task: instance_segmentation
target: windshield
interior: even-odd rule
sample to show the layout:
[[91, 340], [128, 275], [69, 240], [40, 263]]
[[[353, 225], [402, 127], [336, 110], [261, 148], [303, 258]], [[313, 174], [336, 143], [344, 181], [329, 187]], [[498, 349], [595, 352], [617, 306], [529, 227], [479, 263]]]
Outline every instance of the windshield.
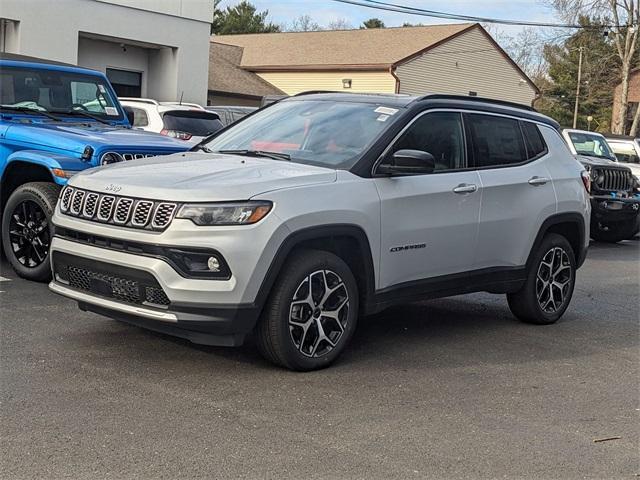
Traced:
[[188, 133], [195, 136], [207, 136], [220, 130], [223, 126], [217, 115], [203, 111], [187, 111], [177, 110], [164, 113], [163, 118], [163, 123], [164, 129], [169, 130]]
[[285, 154], [283, 158], [290, 157], [291, 161], [348, 170], [365, 150], [391, 122], [398, 109], [373, 104], [338, 101], [306, 100], [288, 100], [265, 108], [225, 131], [204, 145], [206, 149], [214, 152], [257, 151]]
[[614, 161], [617, 159], [604, 138], [598, 135], [592, 135], [584, 133], [574, 132], [569, 132], [569, 136], [574, 146], [577, 153], [583, 155], [609, 159]]
[[640, 145], [637, 140], [633, 141], [631, 140], [627, 141], [611, 140], [610, 139], [609, 144], [619, 162], [640, 164], [640, 158], [638, 154], [640, 151]]
[[48, 112], [60, 114], [75, 110], [84, 111], [105, 120], [113, 120], [122, 119], [117, 103], [104, 79], [98, 76], [51, 70], [44, 70], [9, 67], [3, 67], [0, 71], [0, 105], [7, 110], [16, 109], [38, 112]]

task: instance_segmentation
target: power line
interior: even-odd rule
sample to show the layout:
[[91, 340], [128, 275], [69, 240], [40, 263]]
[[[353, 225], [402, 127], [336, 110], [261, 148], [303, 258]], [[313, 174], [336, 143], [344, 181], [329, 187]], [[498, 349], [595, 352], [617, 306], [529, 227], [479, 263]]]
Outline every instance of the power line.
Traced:
[[586, 29], [604, 29], [613, 28], [613, 25], [596, 25], [564, 24], [542, 22], [532, 22], [517, 20], [499, 19], [486, 17], [470, 16], [466, 15], [449, 13], [390, 3], [374, 0], [331, 0], [336, 2], [374, 9], [414, 15], [452, 20], [458, 20], [508, 25], [563, 28]]

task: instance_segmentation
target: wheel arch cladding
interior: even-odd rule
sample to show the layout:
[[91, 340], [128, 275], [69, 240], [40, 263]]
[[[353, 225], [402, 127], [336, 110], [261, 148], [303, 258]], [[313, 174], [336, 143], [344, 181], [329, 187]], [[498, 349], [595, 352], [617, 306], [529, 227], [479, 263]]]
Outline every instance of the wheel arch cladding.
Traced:
[[256, 301], [257, 305], [262, 309], [274, 284], [291, 252], [297, 249], [305, 248], [328, 251], [338, 256], [348, 265], [356, 279], [359, 291], [359, 300], [361, 310], [364, 314], [373, 300], [375, 287], [375, 273], [372, 254], [368, 237], [362, 228], [356, 225], [344, 224], [337, 224], [305, 228], [291, 233], [281, 244], [276, 253], [261, 284]]
[[3, 210], [10, 195], [20, 186], [26, 183], [35, 182], [48, 182], [55, 183], [50, 171], [46, 166], [21, 160], [14, 160], [7, 165], [2, 177], [0, 185], [1, 194], [0, 203]]
[[543, 223], [540, 228], [534, 242], [527, 261], [527, 267], [530, 266], [534, 253], [539, 247], [545, 235], [549, 233], [555, 233], [565, 237], [573, 249], [577, 268], [581, 266], [585, 259], [586, 255], [586, 251], [584, 247], [585, 235], [585, 225], [583, 216], [578, 213], [560, 213], [547, 218]]

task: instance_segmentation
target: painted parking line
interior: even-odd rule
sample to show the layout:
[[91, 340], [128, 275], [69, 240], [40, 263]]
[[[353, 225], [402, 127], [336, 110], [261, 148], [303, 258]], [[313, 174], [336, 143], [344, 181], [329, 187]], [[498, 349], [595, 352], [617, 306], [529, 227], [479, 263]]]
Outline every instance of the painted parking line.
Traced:
[[11, 281], [11, 279], [0, 276], [0, 282], [6, 282]]

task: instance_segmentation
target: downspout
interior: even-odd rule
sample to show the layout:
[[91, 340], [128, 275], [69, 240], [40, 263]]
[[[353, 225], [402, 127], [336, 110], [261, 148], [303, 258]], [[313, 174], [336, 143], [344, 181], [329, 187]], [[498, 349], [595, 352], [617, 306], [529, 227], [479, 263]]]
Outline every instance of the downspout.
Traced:
[[395, 80], [395, 93], [398, 94], [400, 93], [400, 81], [399, 77], [395, 74], [396, 69], [396, 65], [392, 65], [389, 69], [389, 72]]
[[535, 109], [535, 105], [537, 101], [542, 99], [543, 96], [541, 92], [536, 92], [534, 99], [531, 102], [531, 107]]

